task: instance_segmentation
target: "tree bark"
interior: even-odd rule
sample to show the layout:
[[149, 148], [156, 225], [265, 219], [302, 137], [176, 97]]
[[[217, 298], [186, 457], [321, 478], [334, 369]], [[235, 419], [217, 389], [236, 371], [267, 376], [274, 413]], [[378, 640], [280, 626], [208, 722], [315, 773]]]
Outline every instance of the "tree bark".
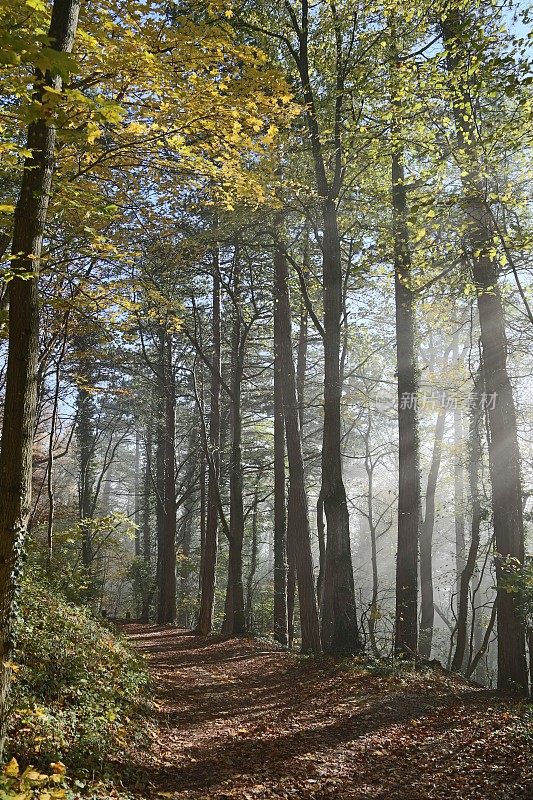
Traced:
[[324, 507], [322, 491], [321, 488], [317, 497], [316, 510], [317, 533], [319, 552], [319, 570], [317, 578], [317, 601], [320, 609], [322, 604], [326, 546], [326, 537], [324, 517]]
[[309, 519], [299, 421], [298, 402], [295, 370], [292, 353], [291, 318], [287, 263], [283, 249], [280, 245], [275, 251], [276, 295], [275, 312], [279, 329], [279, 342], [281, 350], [281, 364], [283, 375], [283, 406], [289, 470], [289, 496], [287, 536], [293, 543], [298, 591], [302, 645], [302, 652], [320, 653], [321, 649], [319, 619], [316, 599]]
[[142, 553], [141, 509], [141, 498], [140, 494], [141, 476], [141, 471], [140, 454], [141, 450], [139, 433], [136, 431], [135, 444], [134, 475], [134, 512], [135, 534], [135, 556], [140, 557]]
[[[455, 407], [453, 415], [454, 431], [454, 517], [455, 543], [456, 575], [456, 590], [457, 618], [459, 614], [459, 601], [461, 577], [465, 564], [465, 523], [464, 500], [464, 472], [462, 459], [463, 447], [463, 432], [462, 413], [460, 407]], [[453, 352], [454, 363], [459, 362], [458, 341], [458, 333], [454, 335]]]
[[[305, 383], [307, 364], [308, 336], [308, 312], [304, 302], [301, 303], [298, 337], [296, 378], [299, 418], [301, 436], [302, 434], [305, 422]], [[309, 272], [309, 231], [306, 223], [304, 231], [304, 236], [302, 274], [305, 281]]]
[[247, 627], [249, 631], [254, 631], [255, 625], [253, 602], [254, 598], [254, 582], [257, 569], [258, 549], [258, 525], [259, 487], [261, 474], [258, 470], [254, 491], [252, 515], [252, 532], [250, 556], [250, 567], [247, 578], [246, 601], [246, 609]]
[[415, 339], [415, 296], [410, 286], [411, 259], [409, 247], [409, 232], [407, 226], [407, 201], [405, 183], [403, 148], [395, 142], [392, 160], [392, 184], [396, 329], [399, 454], [398, 539], [396, 577], [395, 652], [409, 658], [416, 658], [418, 643], [418, 547], [420, 502], [419, 447], [417, 404], [418, 392], [418, 375]]
[[167, 624], [176, 622], [176, 532], [177, 526], [176, 515], [175, 462], [175, 390], [172, 359], [172, 335], [163, 329], [160, 340], [161, 346], [162, 397], [164, 413], [162, 423], [159, 427], [159, 432], [163, 437], [163, 442], [158, 442], [159, 456], [162, 460], [163, 472], [159, 488], [163, 492], [161, 527], [159, 541], [160, 549], [159, 565], [158, 624]]
[[437, 483], [441, 460], [446, 417], [446, 410], [442, 407], [438, 413], [435, 429], [433, 450], [430, 468], [428, 475], [425, 499], [425, 512], [420, 531], [420, 574], [421, 596], [421, 616], [419, 646], [419, 654], [422, 659], [429, 660], [431, 655], [435, 608], [434, 603], [432, 553], [433, 536], [435, 521], [435, 500]]
[[[53, 176], [56, 131], [42, 116], [28, 125], [27, 148], [32, 154], [25, 159], [21, 188], [15, 210], [12, 251], [15, 258], [12, 262], [13, 277], [8, 286], [9, 308], [9, 336], [3, 421], [0, 457], [0, 758], [4, 747], [7, 722], [7, 703], [11, 680], [10, 664], [13, 648], [13, 622], [21, 574], [24, 543], [31, 506], [32, 450], [36, 414], [39, 334], [39, 266]], [[79, 11], [79, 0], [54, 0], [48, 35], [51, 47], [60, 52], [70, 52], [74, 43]], [[36, 71], [35, 97], [37, 104], [43, 101], [43, 85], [49, 85], [59, 92], [62, 86], [61, 77]]]
[[493, 525], [498, 556], [496, 560], [497, 596], [496, 608], [498, 635], [498, 688], [526, 694], [528, 682], [525, 648], [525, 629], [520, 609], [520, 599], [517, 594], [506, 591], [502, 584], [505, 577], [505, 558], [515, 559], [522, 564], [524, 560], [523, 500], [515, 405], [507, 367], [507, 346], [504, 309], [498, 284], [499, 268], [494, 252], [493, 219], [486, 201], [485, 172], [483, 149], [472, 117], [471, 90], [468, 80], [468, 52], [464, 37], [475, 29], [475, 23], [466, 12], [450, 9], [446, 18], [440, 22], [447, 55], [447, 63], [458, 147], [458, 155], [463, 161], [461, 174], [465, 220], [464, 245], [477, 293], [477, 303], [481, 332], [481, 365], [484, 389], [487, 399], [489, 438], [489, 468], [492, 492]]
[[183, 514], [181, 526], [180, 547], [179, 576], [179, 624], [181, 628], [189, 628], [189, 610], [190, 590], [189, 579], [191, 566], [190, 561], [192, 538], [194, 515], [194, 496], [191, 495], [183, 505]]
[[328, 198], [323, 204], [324, 233], [323, 238], [324, 351], [324, 418], [322, 464], [322, 493], [327, 524], [327, 536], [321, 616], [321, 635], [324, 652], [337, 655], [350, 655], [356, 653], [360, 646], [357, 623], [347, 500], [342, 474], [341, 443], [340, 326], [342, 308], [342, 273], [339, 235], [335, 202]]
[[380, 653], [376, 639], [376, 624], [379, 613], [378, 601], [379, 583], [377, 555], [377, 532], [374, 517], [374, 466], [371, 456], [371, 446], [372, 418], [370, 409], [368, 409], [368, 420], [364, 438], [365, 444], [365, 470], [367, 474], [367, 515], [370, 536], [372, 575], [372, 587], [371, 604], [368, 624], [371, 649], [374, 656], [380, 658]]
[[456, 645], [451, 667], [455, 672], [463, 669], [466, 654], [469, 588], [474, 573], [480, 542], [480, 528], [482, 516], [481, 500], [479, 490], [479, 480], [481, 460], [481, 435], [480, 426], [482, 414], [481, 409], [481, 392], [477, 390], [474, 394], [470, 415], [469, 450], [468, 474], [472, 516], [471, 523], [471, 536], [469, 550], [466, 562], [460, 574], [456, 634]]
[[274, 611], [274, 639], [284, 646], [289, 645], [287, 584], [288, 578], [287, 549], [287, 537], [285, 467], [285, 429], [283, 404], [282, 329], [279, 316], [277, 294], [274, 290]]
[[327, 525], [327, 536], [321, 616], [321, 638], [324, 651], [331, 654], [346, 655], [355, 653], [360, 647], [357, 622], [347, 499], [342, 472], [341, 443], [341, 383], [340, 370], [342, 299], [342, 265], [336, 201], [342, 184], [343, 173], [342, 158], [342, 112], [345, 66], [342, 62], [342, 45], [336, 19], [337, 48], [335, 71], [336, 89], [333, 134], [335, 149], [332, 179], [328, 177], [316, 108], [309, 61], [309, 0], [302, 0], [300, 22], [291, 14], [291, 22], [298, 39], [298, 52], [293, 51], [300, 79], [313, 160], [316, 188], [321, 201], [323, 260], [322, 264], [324, 369], [324, 415], [322, 461], [322, 492]]
[[[143, 560], [146, 566], [146, 577], [147, 583], [151, 578], [151, 566], [152, 556], [151, 549], [152, 545], [151, 540], [150, 518], [152, 489], [152, 469], [151, 465], [152, 455], [152, 417], [150, 413], [147, 423], [143, 483], [142, 535], [142, 552]], [[141, 621], [146, 624], [149, 620], [150, 606], [152, 596], [152, 592], [148, 584], [144, 588], [145, 592], [143, 598], [141, 614]]]
[[93, 563], [93, 546], [90, 527], [82, 522], [92, 517], [94, 476], [94, 440], [93, 417], [93, 400], [87, 386], [82, 384], [78, 387], [77, 398], [77, 425], [76, 436], [78, 445], [79, 457], [78, 495], [79, 509], [79, 519], [81, 524], [82, 538], [82, 563], [89, 576]]
[[242, 552], [244, 536], [243, 481], [242, 458], [242, 429], [241, 398], [245, 345], [241, 313], [241, 279], [238, 246], [235, 250], [233, 277], [234, 316], [231, 340], [231, 377], [230, 420], [231, 441], [230, 452], [230, 520], [228, 541], [229, 545], [228, 575], [223, 632], [228, 635], [241, 636], [247, 634], [242, 570], [243, 564]]
[[221, 423], [220, 400], [221, 386], [220, 382], [221, 364], [221, 319], [220, 296], [219, 253], [217, 248], [213, 253], [212, 320], [212, 334], [213, 344], [210, 394], [209, 439], [207, 506], [207, 516], [205, 538], [201, 568], [201, 599], [196, 632], [203, 636], [209, 635], [212, 631], [216, 582], [216, 570], [218, 543], [218, 486], [220, 475], [220, 429]]

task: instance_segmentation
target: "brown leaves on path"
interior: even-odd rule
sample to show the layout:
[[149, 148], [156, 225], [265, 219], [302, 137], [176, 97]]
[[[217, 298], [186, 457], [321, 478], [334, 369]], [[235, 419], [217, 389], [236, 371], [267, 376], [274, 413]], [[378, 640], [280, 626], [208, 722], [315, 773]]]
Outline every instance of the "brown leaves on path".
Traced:
[[442, 673], [378, 677], [345, 663], [300, 658], [251, 639], [203, 638], [169, 627], [131, 625], [127, 631], [137, 649], [145, 655], [153, 678], [155, 725], [153, 741], [131, 753], [131, 779], [145, 787], [136, 795], [145, 798], [169, 797], [178, 800], [266, 800], [284, 798], [303, 800], [358, 800], [364, 798], [380, 800], [529, 800], [533, 797], [532, 730], [527, 736], [524, 705]]

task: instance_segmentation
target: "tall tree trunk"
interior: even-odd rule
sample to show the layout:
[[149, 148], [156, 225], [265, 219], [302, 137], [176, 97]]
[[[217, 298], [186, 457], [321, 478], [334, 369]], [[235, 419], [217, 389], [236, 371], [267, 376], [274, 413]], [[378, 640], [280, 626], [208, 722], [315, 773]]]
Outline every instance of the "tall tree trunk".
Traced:
[[376, 639], [376, 623], [379, 614], [378, 601], [379, 582], [378, 577], [377, 548], [377, 534], [376, 525], [374, 521], [374, 467], [371, 456], [371, 446], [372, 418], [370, 409], [368, 409], [368, 421], [364, 439], [365, 441], [365, 470], [367, 474], [367, 516], [369, 528], [371, 551], [372, 579], [372, 587], [371, 604], [368, 624], [371, 649], [374, 656], [379, 657], [380, 654]]
[[342, 306], [342, 270], [336, 206], [333, 200], [327, 199], [323, 205], [324, 230], [323, 241], [324, 348], [324, 417], [322, 463], [322, 493], [327, 524], [327, 537], [321, 610], [321, 635], [323, 648], [326, 653], [338, 655], [349, 655], [355, 653], [360, 647], [357, 623], [347, 500], [342, 474], [341, 441], [340, 328]]
[[141, 508], [140, 484], [141, 480], [141, 471], [140, 454], [141, 450], [139, 433], [136, 431], [135, 446], [134, 473], [134, 512], [135, 534], [135, 556], [140, 557], [142, 553]]
[[221, 363], [221, 318], [220, 295], [219, 252], [217, 247], [213, 253], [212, 320], [212, 334], [213, 344], [210, 394], [209, 439], [207, 508], [205, 540], [201, 565], [201, 600], [196, 632], [205, 637], [212, 632], [216, 581], [216, 570], [218, 543], [218, 487], [220, 475], [220, 446], [221, 420], [220, 401], [221, 385], [220, 381]]
[[146, 582], [142, 604], [141, 617], [141, 621], [146, 624], [149, 620], [150, 605], [152, 597], [152, 591], [149, 585], [151, 579], [152, 543], [151, 539], [150, 518], [152, 490], [152, 416], [150, 415], [147, 422], [143, 484], [142, 534], [142, 554], [146, 569]]
[[165, 542], [165, 393], [164, 364], [162, 351], [164, 344], [162, 339], [164, 331], [160, 331], [159, 349], [160, 347], [157, 383], [156, 416], [155, 474], [154, 485], [156, 497], [156, 532], [157, 552], [156, 575], [157, 599], [157, 614], [159, 618], [159, 595], [162, 578]]
[[78, 387], [77, 396], [77, 425], [76, 434], [79, 456], [78, 499], [79, 506], [78, 510], [82, 536], [82, 563], [89, 576], [92, 568], [94, 556], [90, 525], [84, 525], [83, 521], [92, 518], [94, 475], [94, 436], [93, 403], [91, 394], [86, 385], [82, 384]]
[[320, 489], [317, 499], [316, 508], [316, 513], [317, 533], [319, 552], [319, 570], [317, 578], [317, 601], [320, 609], [322, 604], [323, 592], [326, 545], [326, 537], [324, 517], [324, 507], [322, 489]]
[[418, 546], [420, 503], [419, 447], [417, 410], [418, 380], [415, 339], [415, 296], [410, 286], [411, 259], [409, 247], [409, 232], [407, 226], [407, 201], [405, 183], [403, 147], [398, 142], [399, 132], [396, 125], [394, 133], [397, 140], [393, 145], [392, 168], [392, 184], [396, 329], [399, 455], [398, 538], [396, 578], [395, 651], [409, 658], [416, 657], [418, 642]]
[[342, 112], [345, 66], [342, 62], [339, 32], [335, 21], [338, 45], [336, 56], [336, 98], [333, 125], [333, 137], [335, 144], [332, 179], [329, 181], [317, 113], [309, 60], [309, 0], [302, 0], [300, 22], [291, 14], [291, 22], [298, 39], [298, 52], [293, 51], [297, 68], [299, 73], [314, 166], [316, 188], [321, 201], [321, 213], [323, 225], [322, 250], [323, 325], [324, 361], [324, 414], [322, 460], [322, 493], [327, 524], [327, 536], [321, 614], [321, 638], [324, 651], [331, 654], [346, 655], [355, 653], [360, 646], [357, 622], [349, 524], [349, 513], [342, 471], [341, 442], [341, 386], [340, 365], [342, 301], [342, 264], [336, 200], [339, 195], [343, 177], [342, 154]]
[[136, 430], [135, 437], [135, 459], [133, 469], [133, 500], [134, 504], [133, 520], [135, 524], [135, 555], [138, 559], [142, 552], [141, 539], [141, 438]]
[[425, 500], [425, 511], [420, 533], [420, 574], [421, 596], [421, 616], [419, 646], [419, 654], [422, 659], [429, 659], [431, 655], [435, 608], [434, 603], [432, 551], [434, 527], [435, 523], [435, 501], [437, 484], [441, 460], [446, 417], [446, 410], [442, 407], [438, 413], [435, 429], [432, 458], [427, 480]]
[[[304, 302], [301, 303], [298, 337], [297, 357], [296, 380], [300, 430], [302, 435], [305, 421], [305, 382], [307, 366], [308, 334], [308, 312]], [[309, 269], [309, 232], [307, 223], [304, 230], [303, 258], [302, 273], [305, 280], [308, 277]]]
[[479, 490], [479, 479], [481, 460], [481, 436], [480, 425], [482, 416], [481, 405], [481, 393], [476, 386], [470, 414], [469, 453], [468, 471], [471, 508], [471, 537], [468, 555], [460, 575], [456, 632], [456, 645], [451, 667], [455, 671], [460, 671], [463, 667], [466, 654], [469, 589], [474, 572], [480, 543], [480, 528], [482, 516], [481, 500]]
[[162, 503], [163, 507], [161, 536], [159, 542], [161, 549], [159, 566], [158, 624], [174, 623], [176, 619], [176, 526], [175, 451], [175, 390], [172, 359], [172, 335], [163, 330], [161, 337], [161, 359], [164, 416], [159, 430], [163, 437], [160, 456], [163, 460]]
[[[190, 608], [192, 596], [192, 588], [190, 584], [191, 568], [191, 555], [193, 539], [193, 528], [196, 517], [195, 510], [197, 497], [196, 486], [196, 477], [200, 482], [200, 496], [201, 494], [201, 483], [203, 476], [202, 470], [197, 472], [196, 450], [198, 435], [196, 427], [192, 425], [188, 443], [186, 475], [184, 485], [185, 493], [181, 503], [183, 510], [180, 520], [179, 533], [179, 558], [178, 571], [179, 577], [178, 604], [179, 612], [178, 617], [180, 628], [190, 628]], [[200, 502], [200, 527], [201, 525], [202, 506]]]
[[[13, 277], [8, 286], [9, 312], [9, 336], [3, 421], [0, 456], [0, 758], [3, 752], [7, 723], [7, 704], [11, 680], [10, 665], [13, 647], [13, 620], [22, 566], [24, 543], [31, 506], [32, 450], [36, 411], [39, 337], [39, 266], [54, 168], [55, 128], [40, 117], [29, 125], [27, 136], [27, 148], [32, 154], [25, 159], [21, 188], [15, 211], [12, 252], [15, 257], [12, 263]], [[70, 52], [74, 43], [79, 11], [79, 0], [54, 0], [48, 38], [51, 47], [60, 52]], [[58, 92], [62, 87], [61, 77], [36, 72], [35, 106], [43, 100], [43, 85], [51, 86]]]
[[189, 627], [189, 608], [190, 592], [189, 579], [191, 566], [190, 561], [192, 538], [194, 515], [194, 499], [192, 496], [184, 503], [183, 510], [183, 515], [181, 527], [180, 546], [179, 575], [179, 623], [180, 627], [185, 628]]
[[245, 343], [241, 313], [240, 257], [237, 246], [235, 252], [233, 276], [234, 316], [231, 343], [231, 378], [230, 421], [231, 440], [230, 453], [230, 520], [228, 541], [229, 545], [228, 576], [223, 633], [240, 637], [246, 634], [246, 624], [242, 568], [243, 564], [244, 519], [243, 494], [241, 392], [244, 364]]
[[[207, 478], [207, 459], [204, 449], [202, 448], [200, 459], [200, 473], [199, 477], [200, 485], [200, 504], [199, 513], [200, 517], [199, 554], [200, 566], [203, 562], [205, 549], [205, 544], [207, 521], [206, 517], [207, 507], [207, 488], [206, 484]], [[200, 607], [201, 597], [201, 586], [202, 572], [201, 567], [198, 571], [197, 596], [197, 606]]]
[[278, 301], [276, 291], [274, 291], [274, 610], [274, 639], [284, 646], [289, 645], [288, 626], [288, 572], [287, 555], [285, 449], [285, 428], [283, 406], [283, 380], [282, 349], [280, 317], [277, 308]]
[[258, 549], [258, 521], [259, 487], [261, 474], [258, 470], [254, 491], [252, 518], [252, 532], [250, 558], [250, 567], [247, 580], [246, 601], [246, 610], [247, 626], [249, 631], [254, 631], [255, 625], [253, 604], [254, 592], [254, 582], [257, 569]]
[[294, 642], [294, 618], [296, 594], [296, 559], [294, 550], [295, 546], [294, 538], [291, 537], [287, 539], [287, 613], [288, 635], [288, 645], [291, 650]]
[[[455, 541], [456, 579], [456, 601], [458, 610], [461, 579], [461, 575], [465, 565], [465, 523], [464, 500], [464, 473], [462, 457], [463, 447], [463, 434], [462, 413], [460, 408], [456, 407], [453, 414], [454, 432], [454, 519]], [[459, 362], [458, 341], [458, 333], [454, 335], [453, 350], [453, 357], [455, 365]]]
[[68, 335], [68, 326], [69, 312], [66, 312], [64, 320], [64, 333], [61, 348], [57, 358], [54, 373], [54, 390], [52, 412], [50, 424], [50, 435], [48, 447], [47, 482], [47, 490], [49, 507], [48, 511], [47, 528], [47, 569], [51, 573], [52, 565], [54, 538], [55, 496], [54, 485], [54, 451], [56, 443], [56, 436], [57, 422], [59, 411], [59, 396], [61, 384], [61, 366], [65, 355]]
[[283, 406], [289, 470], [289, 499], [287, 537], [293, 541], [298, 592], [302, 645], [302, 652], [320, 653], [321, 649], [319, 620], [315, 589], [310, 530], [301, 439], [300, 435], [296, 378], [292, 352], [291, 317], [287, 263], [283, 249], [280, 245], [275, 251], [276, 295], [275, 312], [279, 329], [279, 343], [281, 351], [281, 363], [283, 374]]
[[494, 532], [498, 556], [496, 560], [498, 651], [498, 688], [526, 693], [528, 682], [525, 648], [525, 629], [520, 610], [520, 597], [504, 589], [505, 559], [510, 558], [524, 563], [524, 548], [523, 501], [515, 405], [507, 368], [507, 346], [504, 311], [498, 283], [499, 269], [494, 252], [493, 218], [485, 201], [486, 188], [483, 174], [485, 170], [483, 150], [473, 118], [468, 67], [468, 48], [464, 37], [473, 33], [476, 24], [469, 14], [452, 8], [440, 23], [446, 50], [453, 110], [458, 144], [458, 155], [464, 161], [461, 176], [464, 197], [462, 206], [465, 216], [465, 254], [470, 264], [477, 293], [477, 304], [481, 330], [482, 370], [484, 390], [488, 398], [489, 458]]

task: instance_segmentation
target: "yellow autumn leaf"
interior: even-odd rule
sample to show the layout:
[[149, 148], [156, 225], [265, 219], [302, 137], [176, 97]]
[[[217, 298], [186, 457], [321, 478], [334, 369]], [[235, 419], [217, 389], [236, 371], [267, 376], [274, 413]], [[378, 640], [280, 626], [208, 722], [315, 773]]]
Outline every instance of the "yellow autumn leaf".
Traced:
[[28, 767], [23, 773], [21, 777], [26, 780], [33, 782], [47, 780], [47, 776], [41, 774], [30, 767]]
[[5, 766], [3, 771], [6, 776], [11, 777], [18, 777], [20, 769], [17, 760], [13, 757]]

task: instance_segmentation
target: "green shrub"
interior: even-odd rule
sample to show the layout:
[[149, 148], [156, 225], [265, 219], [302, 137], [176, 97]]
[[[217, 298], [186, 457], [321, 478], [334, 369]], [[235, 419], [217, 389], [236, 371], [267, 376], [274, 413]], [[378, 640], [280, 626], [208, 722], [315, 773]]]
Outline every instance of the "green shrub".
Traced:
[[69, 772], [95, 768], [125, 743], [132, 716], [137, 716], [147, 678], [141, 662], [130, 650], [126, 642], [115, 636], [84, 609], [70, 604], [39, 582], [26, 583], [21, 598], [12, 701], [13, 707], [8, 749], [21, 763], [36, 765], [46, 769], [51, 761], [63, 761], [68, 764]]
[[42, 774], [30, 766], [21, 772], [18, 763], [14, 757], [4, 767], [0, 775], [0, 800], [66, 800], [68, 794], [64, 787], [65, 783], [64, 779], [65, 769], [62, 763], [51, 764], [51, 773]]

